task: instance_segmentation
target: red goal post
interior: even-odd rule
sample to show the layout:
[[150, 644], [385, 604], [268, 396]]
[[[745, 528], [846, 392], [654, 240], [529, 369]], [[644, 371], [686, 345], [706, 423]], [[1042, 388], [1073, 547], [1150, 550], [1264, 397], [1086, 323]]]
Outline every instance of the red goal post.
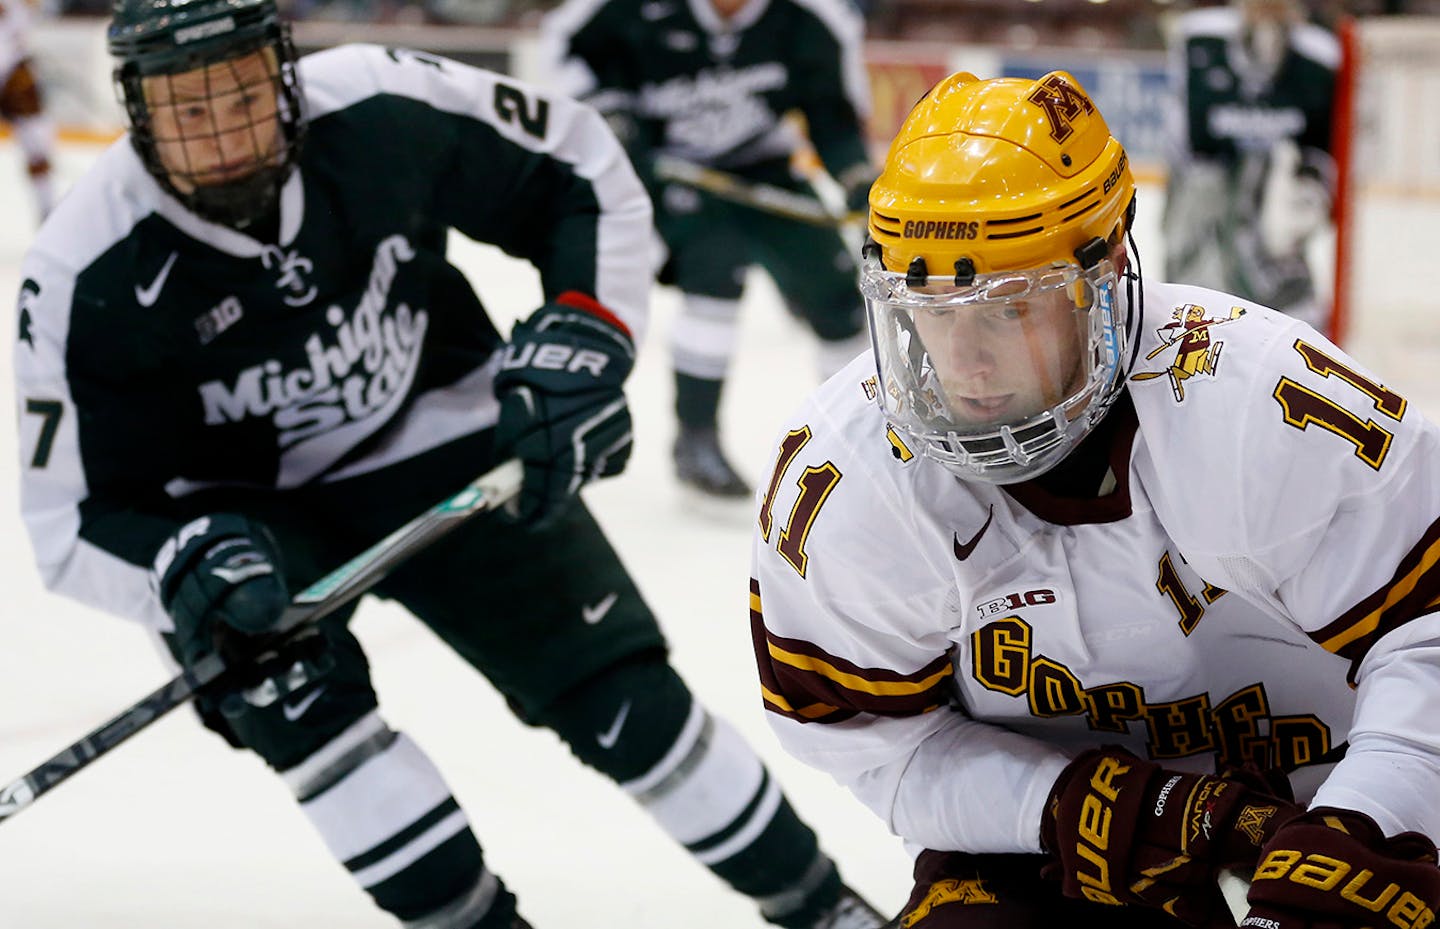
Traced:
[[[1361, 17], [1344, 22], [1341, 32], [1343, 55], [1337, 90], [1334, 149], [1337, 158], [1335, 300], [1333, 331], [1337, 341], [1403, 391], [1440, 396], [1440, 17], [1432, 16]], [[1437, 406], [1427, 403], [1425, 411], [1436, 416]]]

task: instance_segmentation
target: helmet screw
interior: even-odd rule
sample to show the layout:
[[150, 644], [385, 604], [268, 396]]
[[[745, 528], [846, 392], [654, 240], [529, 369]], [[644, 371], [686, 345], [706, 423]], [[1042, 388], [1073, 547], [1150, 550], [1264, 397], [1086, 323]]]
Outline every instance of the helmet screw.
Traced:
[[918, 287], [926, 285], [929, 274], [927, 264], [923, 256], [915, 256], [908, 265], [906, 276], [906, 284], [910, 287]]
[[1109, 248], [1105, 240], [1099, 237], [1094, 237], [1073, 251], [1074, 255], [1082, 268], [1087, 270], [1094, 267], [1109, 254]]
[[1060, 157], [1061, 162], [1063, 166], [1070, 167], [1072, 164], [1072, 159], [1070, 155], [1063, 152]]

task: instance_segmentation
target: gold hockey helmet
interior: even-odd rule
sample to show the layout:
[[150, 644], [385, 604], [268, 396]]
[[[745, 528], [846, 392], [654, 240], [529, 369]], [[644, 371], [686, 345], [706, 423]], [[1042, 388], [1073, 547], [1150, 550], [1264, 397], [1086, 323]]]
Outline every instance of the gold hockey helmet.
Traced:
[[1003, 484], [1030, 479], [1058, 463], [1097, 424], [1123, 386], [1128, 359], [1128, 311], [1119, 289], [1134, 189], [1126, 155], [1089, 96], [1071, 75], [1057, 70], [1037, 79], [982, 80], [962, 72], [941, 81], [913, 108], [889, 150], [884, 169], [870, 190], [869, 234], [861, 276], [886, 416], [897, 430], [960, 477]]
[[1116, 240], [1135, 190], [1126, 154], [1092, 101], [1072, 75], [1055, 70], [1037, 80], [1013, 79], [981, 80], [963, 71], [940, 81], [912, 110], [891, 145], [883, 171], [870, 190], [869, 231], [890, 270], [907, 271], [916, 257], [923, 258], [931, 274], [952, 273], [956, 260], [969, 259], [975, 273], [1029, 268], [1076, 261], [1075, 252], [1093, 239]]

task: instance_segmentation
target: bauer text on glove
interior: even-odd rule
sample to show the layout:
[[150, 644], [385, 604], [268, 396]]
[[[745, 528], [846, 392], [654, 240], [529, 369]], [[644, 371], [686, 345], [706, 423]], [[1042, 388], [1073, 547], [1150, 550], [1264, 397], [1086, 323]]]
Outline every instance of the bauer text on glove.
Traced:
[[518, 457], [524, 465], [524, 481], [512, 513], [521, 521], [538, 528], [556, 522], [586, 482], [620, 473], [630, 458], [633, 423], [622, 387], [634, 364], [634, 345], [624, 325], [598, 302], [572, 290], [547, 303], [515, 327], [494, 384], [501, 407], [495, 438], [498, 455]]
[[1061, 879], [1064, 895], [1112, 905], [1138, 904], [1162, 909], [1192, 926], [1206, 926], [1227, 910], [1216, 880], [1222, 868], [1253, 868], [1262, 847], [1282, 824], [1302, 812], [1288, 797], [1288, 787], [1245, 771], [1220, 777], [1165, 769], [1116, 747], [1086, 751], [1067, 766], [1052, 790], [1042, 822], [1042, 844], [1053, 860], [1044, 873]]
[[1432, 924], [1440, 904], [1440, 878], [1435, 844], [1415, 831], [1386, 837], [1372, 818], [1358, 812], [1318, 807], [1287, 823], [1267, 842], [1249, 890], [1250, 909], [1241, 926], [1271, 929], [1421, 929]]

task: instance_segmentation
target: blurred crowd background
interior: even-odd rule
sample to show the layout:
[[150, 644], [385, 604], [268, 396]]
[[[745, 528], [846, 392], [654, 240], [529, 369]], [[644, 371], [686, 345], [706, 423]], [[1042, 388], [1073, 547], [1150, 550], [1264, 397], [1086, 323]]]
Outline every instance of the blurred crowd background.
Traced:
[[[1213, 4], [1183, 0], [853, 0], [867, 19], [868, 38], [1002, 45], [1019, 49], [1046, 46], [1105, 49], [1163, 49], [1166, 17], [1185, 9]], [[523, 28], [531, 26], [554, 4], [552, 0], [281, 0], [281, 6], [296, 20], [467, 25]], [[1440, 14], [1440, 0], [1313, 0], [1307, 5], [1314, 21], [1331, 29], [1346, 15]], [[53, 15], [108, 16], [109, 0], [46, 0], [40, 5]]]

